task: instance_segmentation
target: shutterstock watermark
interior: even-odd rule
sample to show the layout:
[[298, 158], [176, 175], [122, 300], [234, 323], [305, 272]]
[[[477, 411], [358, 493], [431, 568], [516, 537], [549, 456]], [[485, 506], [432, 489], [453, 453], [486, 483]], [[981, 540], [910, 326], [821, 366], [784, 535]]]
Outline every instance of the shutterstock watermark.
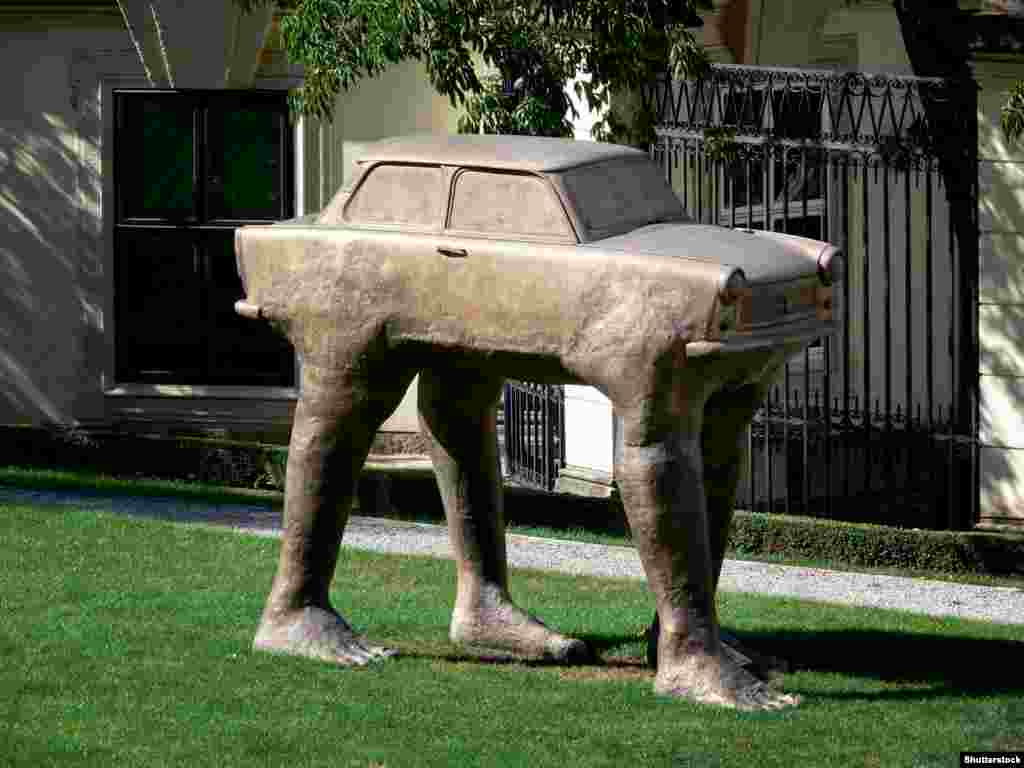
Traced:
[[960, 752], [960, 764], [961, 768], [968, 766], [1024, 766], [1024, 752], [1014, 751], [1004, 752]]

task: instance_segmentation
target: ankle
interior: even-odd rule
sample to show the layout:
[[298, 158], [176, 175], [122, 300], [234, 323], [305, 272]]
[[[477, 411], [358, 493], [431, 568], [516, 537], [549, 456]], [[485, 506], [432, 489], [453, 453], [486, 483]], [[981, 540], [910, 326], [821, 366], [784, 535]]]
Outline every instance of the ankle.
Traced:
[[678, 627], [674, 629], [666, 629], [663, 625], [658, 638], [658, 660], [682, 659], [691, 656], [706, 656], [716, 654], [718, 647], [718, 637], [711, 627]]
[[456, 598], [456, 609], [472, 613], [506, 603], [511, 602], [510, 596], [505, 588], [497, 583], [482, 581], [478, 579], [462, 581], [458, 584]]

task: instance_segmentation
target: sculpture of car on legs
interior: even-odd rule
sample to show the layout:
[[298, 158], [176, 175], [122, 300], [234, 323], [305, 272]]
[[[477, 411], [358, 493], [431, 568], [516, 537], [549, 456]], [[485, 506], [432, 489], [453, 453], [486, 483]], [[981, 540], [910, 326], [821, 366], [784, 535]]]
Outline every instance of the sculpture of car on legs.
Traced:
[[824, 242], [774, 232], [739, 230], [694, 223], [648, 155], [632, 148], [529, 136], [405, 136], [371, 144], [350, 187], [340, 191], [322, 212], [284, 223], [237, 229], [236, 256], [246, 295], [235, 307], [242, 315], [267, 321], [292, 342], [300, 358], [301, 382], [288, 456], [284, 529], [279, 565], [253, 645], [257, 649], [308, 656], [345, 665], [363, 665], [393, 654], [357, 635], [330, 603], [329, 590], [355, 485], [375, 433], [419, 373], [418, 412], [431, 452], [457, 565], [457, 592], [449, 636], [458, 643], [568, 661], [588, 658], [586, 644], [548, 627], [516, 606], [509, 592], [494, 408], [505, 376], [545, 383], [584, 383], [602, 390], [623, 420], [623, 449], [614, 474], [657, 610], [655, 690], [661, 694], [749, 710], [785, 708], [798, 700], [771, 686], [721, 641], [715, 599], [746, 441], [742, 439], [758, 404], [785, 359], [832, 330], [831, 287], [840, 275], [839, 249]]

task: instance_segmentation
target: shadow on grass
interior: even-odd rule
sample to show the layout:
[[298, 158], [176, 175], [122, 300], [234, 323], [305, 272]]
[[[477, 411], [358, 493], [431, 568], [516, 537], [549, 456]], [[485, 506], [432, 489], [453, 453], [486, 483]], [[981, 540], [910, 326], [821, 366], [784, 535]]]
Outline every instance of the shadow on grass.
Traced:
[[[1002, 694], [1024, 694], [1024, 642], [989, 639], [945, 637], [923, 634], [865, 630], [843, 630], [815, 632], [732, 632], [740, 641], [760, 653], [775, 656], [790, 662], [792, 672], [807, 671], [871, 679], [893, 684], [915, 684], [927, 687], [866, 692], [837, 692], [833, 697], [839, 699], [855, 698], [916, 701], [951, 696], [988, 696]], [[615, 655], [615, 650], [637, 642], [635, 635], [583, 634], [577, 637], [586, 642], [596, 656], [580, 664], [570, 665], [549, 660], [527, 660], [504, 654], [457, 652], [402, 654], [427, 657], [456, 664], [518, 665], [529, 667], [564, 667], [572, 677], [634, 677], [653, 674], [641, 657]], [[1022, 702], [1021, 716], [1024, 721], [1024, 706]]]
[[639, 657], [602, 656], [598, 655], [569, 661], [563, 661], [546, 658], [530, 658], [499, 650], [458, 650], [450, 652], [437, 652], [419, 649], [401, 649], [400, 657], [426, 659], [455, 664], [478, 664], [492, 666], [514, 665], [529, 668], [615, 668], [645, 670], [650, 671]]
[[594, 635], [574, 635], [588, 644], [591, 655], [567, 661], [544, 658], [527, 657], [498, 649], [460, 647], [448, 642], [411, 642], [396, 638], [389, 640], [389, 644], [399, 650], [399, 658], [423, 660], [461, 667], [465, 666], [496, 667], [560, 670], [560, 676], [584, 679], [611, 679], [653, 676], [653, 671], [648, 668], [641, 656], [615, 653], [624, 644], [637, 639]]
[[940, 684], [960, 692], [1008, 693], [1024, 692], [1024, 642], [869, 630], [805, 632], [752, 632], [736, 633], [739, 638], [759, 651], [785, 658], [790, 661], [793, 671], [807, 670], [878, 679], [887, 682], [911, 682]]

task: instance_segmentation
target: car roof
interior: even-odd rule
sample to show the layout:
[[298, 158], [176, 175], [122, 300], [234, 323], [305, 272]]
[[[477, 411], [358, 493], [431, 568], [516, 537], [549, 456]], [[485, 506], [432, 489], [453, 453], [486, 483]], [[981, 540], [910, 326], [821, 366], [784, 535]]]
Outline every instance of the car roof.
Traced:
[[476, 166], [535, 171], [558, 171], [619, 157], [648, 157], [645, 152], [625, 146], [591, 141], [515, 135], [445, 134], [416, 134], [385, 139], [368, 144], [358, 162], [363, 165], [379, 161], [436, 163], [459, 166]]

